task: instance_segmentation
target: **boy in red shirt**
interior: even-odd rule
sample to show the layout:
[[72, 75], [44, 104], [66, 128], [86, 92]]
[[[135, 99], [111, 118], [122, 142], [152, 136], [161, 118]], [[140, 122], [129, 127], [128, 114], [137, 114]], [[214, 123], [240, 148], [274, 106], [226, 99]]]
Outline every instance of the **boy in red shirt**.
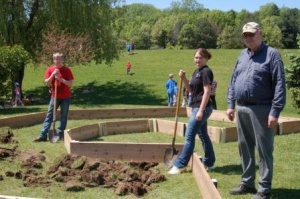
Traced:
[[131, 63], [128, 61], [127, 65], [126, 63], [127, 75], [130, 74], [131, 68]]
[[53, 59], [54, 65], [47, 68], [45, 75], [45, 82], [47, 86], [51, 86], [51, 99], [49, 104], [48, 111], [41, 130], [40, 135], [33, 141], [38, 142], [47, 141], [47, 135], [52, 123], [53, 119], [53, 111], [57, 111], [53, 109], [55, 92], [55, 80], [57, 87], [57, 96], [56, 103], [57, 105], [56, 110], [60, 105], [60, 123], [57, 130], [57, 134], [59, 135], [59, 139], [63, 141], [64, 131], [67, 124], [67, 120], [71, 96], [71, 88], [74, 78], [72, 73], [70, 69], [63, 64], [63, 55], [60, 53], [53, 53]]

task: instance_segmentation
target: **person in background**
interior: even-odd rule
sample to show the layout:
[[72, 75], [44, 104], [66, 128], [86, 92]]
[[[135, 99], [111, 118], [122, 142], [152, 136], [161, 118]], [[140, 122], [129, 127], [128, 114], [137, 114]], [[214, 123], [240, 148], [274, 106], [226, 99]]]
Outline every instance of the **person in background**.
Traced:
[[186, 107], [188, 104], [189, 98], [188, 100], [189, 96], [189, 93], [185, 86], [183, 86], [183, 93], [182, 91], [183, 95], [183, 98], [182, 107]]
[[132, 66], [130, 61], [128, 61], [126, 65], [126, 71], [127, 75], [129, 75], [131, 70], [131, 68]]
[[218, 82], [214, 80], [212, 83], [211, 91], [211, 95], [210, 98], [212, 102], [213, 109], [216, 110], [217, 110], [216, 95], [217, 83]]
[[[233, 121], [236, 115], [236, 121], [238, 133], [238, 144], [243, 172], [241, 176], [241, 181], [238, 187], [229, 192], [233, 195], [238, 195], [251, 193], [256, 195], [252, 199], [267, 199], [271, 198], [271, 192], [273, 173], [274, 128], [278, 127], [278, 118], [286, 103], [286, 93], [284, 67], [282, 59], [279, 52], [275, 49], [263, 43], [262, 35], [263, 35], [260, 25], [255, 22], [249, 22], [244, 25], [242, 29], [242, 37], [246, 48], [239, 55], [232, 75], [227, 94], [227, 102], [228, 108], [226, 112], [230, 121]], [[259, 159], [259, 170], [260, 178], [258, 182], [258, 191], [255, 187], [256, 168], [255, 159], [255, 147], [257, 148]]]
[[134, 43], [131, 43], [131, 52], [132, 56], [134, 53], [135, 47]]
[[129, 56], [131, 53], [132, 48], [131, 44], [126, 44], [126, 49], [128, 53]]
[[55, 85], [55, 80], [57, 84], [57, 96], [56, 103], [57, 105], [56, 110], [60, 105], [60, 123], [57, 130], [58, 135], [60, 140], [64, 140], [64, 131], [67, 125], [67, 120], [69, 109], [70, 102], [71, 98], [71, 85], [72, 87], [74, 77], [69, 67], [65, 66], [63, 63], [63, 55], [60, 53], [53, 53], [53, 59], [54, 65], [47, 68], [44, 78], [45, 78], [45, 82], [47, 86], [51, 86], [51, 98], [49, 104], [47, 113], [40, 133], [38, 137], [34, 139], [34, 142], [40, 142], [47, 141], [47, 135], [53, 121], [53, 113], [54, 109]]
[[173, 106], [177, 106], [176, 105], [178, 94], [178, 88], [176, 84], [174, 88], [173, 102]]
[[20, 89], [19, 84], [18, 82], [15, 82], [15, 91], [14, 89], [15, 95], [15, 101], [13, 107], [17, 107], [18, 106], [18, 102], [22, 105], [20, 106], [25, 106], [21, 99], [21, 93]]
[[191, 92], [191, 104], [190, 104], [192, 108], [191, 113], [185, 133], [185, 141], [184, 146], [180, 155], [169, 172], [168, 173], [172, 175], [175, 174], [180, 174], [186, 167], [194, 151], [195, 143], [195, 137], [197, 133], [202, 143], [204, 154], [202, 161], [207, 170], [213, 169], [215, 161], [215, 155], [212, 143], [208, 134], [207, 121], [212, 112], [212, 106], [210, 100], [211, 85], [213, 81], [214, 77], [212, 70], [207, 66], [207, 62], [211, 57], [211, 53], [204, 48], [200, 48], [195, 52], [194, 57], [194, 61], [197, 67], [192, 76], [190, 82], [186, 77], [186, 73], [182, 70], [179, 71], [179, 75], [188, 91]]
[[174, 105], [174, 101], [175, 87], [177, 87], [177, 82], [172, 78], [174, 77], [173, 74], [169, 74], [169, 79], [167, 80], [165, 85], [167, 90], [168, 100], [168, 105], [169, 107]]

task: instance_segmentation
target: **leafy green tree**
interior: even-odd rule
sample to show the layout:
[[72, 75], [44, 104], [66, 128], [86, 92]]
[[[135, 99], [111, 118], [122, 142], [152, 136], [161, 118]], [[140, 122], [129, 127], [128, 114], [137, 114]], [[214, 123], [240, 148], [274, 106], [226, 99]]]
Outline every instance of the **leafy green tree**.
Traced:
[[267, 17], [261, 21], [261, 25], [263, 30], [263, 38], [265, 43], [273, 47], [278, 48], [283, 48], [283, 45], [281, 41], [282, 36], [281, 31], [277, 24], [277, 23], [280, 20], [278, 16], [271, 16]]
[[4, 96], [8, 97], [10, 92], [13, 95], [12, 90], [13, 92], [14, 82], [19, 82], [17, 83], [22, 84], [22, 79], [18, 79], [24, 75], [20, 75], [17, 73], [24, 71], [24, 69], [26, 65], [30, 60], [30, 56], [28, 52], [22, 47], [18, 45], [13, 45], [15, 46], [4, 46], [0, 47], [0, 96]]
[[192, 48], [196, 48], [197, 43], [196, 43], [195, 39], [196, 35], [195, 36], [196, 30], [196, 29], [195, 25], [191, 24], [185, 24], [181, 29], [178, 40], [180, 45], [181, 45], [185, 48], [192, 49]]
[[[59, 30], [68, 32], [71, 37], [75, 37], [79, 34], [87, 35], [92, 42], [93, 58], [99, 63], [103, 61], [109, 64], [115, 59], [118, 58], [118, 41], [113, 30], [114, 25], [113, 23], [116, 16], [116, 12], [112, 12], [112, 8], [117, 8], [122, 0], [116, 0], [112, 1], [108, 0], [79, 0], [75, 1], [47, 0], [9, 0], [7, 1], [0, 1], [0, 44], [9, 46], [20, 45], [31, 54], [33, 58], [36, 58], [37, 49], [41, 47], [44, 33], [50, 30], [51, 25], [53, 25]], [[21, 75], [18, 79], [23, 80], [24, 68], [21, 68], [15, 75]], [[68, 52], [63, 52], [67, 58], [68, 56]], [[55, 45], [60, 42], [57, 41], [51, 45]]]
[[[290, 63], [290, 64], [285, 66], [286, 80], [287, 88], [291, 91], [293, 102], [293, 104], [295, 108], [299, 108], [300, 106], [300, 52], [297, 54], [289, 52], [287, 52], [287, 55], [289, 59]], [[300, 34], [298, 34], [297, 38], [298, 42], [297, 44], [300, 49]]]
[[262, 6], [260, 6], [259, 11], [259, 20], [262, 21], [267, 18], [273, 16], [279, 16], [280, 14], [280, 10], [276, 4], [274, 3], [268, 3]]
[[219, 35], [217, 39], [217, 46], [218, 48], [227, 49], [236, 49], [243, 48], [243, 44], [241, 40], [240, 34], [240, 30], [235, 29], [235, 27], [231, 26], [225, 26], [225, 27], [221, 33]]
[[156, 23], [152, 26], [151, 37], [151, 41], [152, 45], [157, 45], [157, 46], [165, 48], [167, 43], [167, 32], [164, 27], [164, 23], [163, 19], [158, 19]]
[[285, 48], [298, 48], [296, 40], [297, 36], [297, 35], [300, 31], [300, 11], [299, 9], [295, 9], [283, 8], [280, 11], [280, 17], [281, 19], [280, 24], [279, 26], [282, 32], [282, 42]]

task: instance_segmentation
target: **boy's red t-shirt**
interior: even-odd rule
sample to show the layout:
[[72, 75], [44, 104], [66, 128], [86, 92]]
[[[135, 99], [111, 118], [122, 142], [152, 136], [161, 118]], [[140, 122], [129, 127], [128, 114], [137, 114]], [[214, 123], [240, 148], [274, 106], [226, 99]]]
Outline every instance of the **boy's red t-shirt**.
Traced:
[[[49, 67], [48, 67], [45, 73], [45, 79], [49, 78], [55, 69], [58, 69], [59, 71], [59, 77], [64, 79], [67, 80], [72, 80], [74, 79], [73, 75], [71, 71], [68, 67], [64, 66], [60, 67], [55, 66], [51, 66]], [[57, 82], [57, 99], [63, 99], [70, 98], [71, 96], [71, 92], [70, 87], [58, 81]], [[51, 95], [53, 98], [54, 96], [54, 81], [55, 83], [54, 79], [52, 82]]]
[[129, 69], [131, 68], [131, 63], [129, 61], [126, 66], [128, 70]]

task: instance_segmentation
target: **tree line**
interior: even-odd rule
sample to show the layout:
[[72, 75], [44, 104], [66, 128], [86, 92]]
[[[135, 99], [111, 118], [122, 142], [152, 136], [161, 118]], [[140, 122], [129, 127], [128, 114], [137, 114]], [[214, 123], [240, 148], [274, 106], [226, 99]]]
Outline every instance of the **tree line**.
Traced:
[[133, 4], [125, 7], [126, 13], [123, 18], [117, 20], [123, 22], [118, 31], [119, 38], [127, 42], [135, 42], [136, 48], [141, 49], [176, 47], [193, 49], [201, 47], [208, 48], [212, 48], [235, 49], [244, 47], [241, 41], [241, 30], [243, 25], [251, 20], [257, 22], [262, 26], [264, 37], [264, 42], [276, 48], [292, 49], [298, 47], [296, 39], [299, 32], [300, 34], [300, 10], [295, 8], [290, 8], [284, 7], [280, 8], [274, 3], [269, 3], [260, 7], [258, 11], [250, 12], [244, 9], [239, 12], [232, 10], [228, 11], [214, 10], [210, 10], [205, 8], [195, 0], [183, 0], [180, 2], [173, 2], [168, 9], [160, 10], [149, 4]]
[[174, 48], [179, 49], [187, 48], [194, 49], [201, 47], [208, 48], [221, 48], [230, 49], [243, 47], [240, 36], [242, 27], [246, 22], [253, 21], [260, 23], [263, 29], [265, 42], [273, 47], [289, 49], [297, 48], [297, 35], [300, 31], [300, 9], [283, 7], [279, 8], [275, 3], [269, 3], [260, 7], [259, 11], [251, 12], [244, 10], [238, 12], [231, 10], [226, 12], [218, 10], [208, 10], [195, 0], [184, 0], [172, 2], [169, 8], [161, 10], [149, 4], [138, 4], [126, 5], [126, 0], [9, 0], [0, 2], [0, 97], [6, 96], [13, 93], [14, 82], [19, 82], [21, 89], [26, 64], [30, 62], [35, 66], [52, 64], [52, 53], [59, 51], [65, 53], [66, 61], [69, 65], [84, 64], [93, 61], [100, 63], [104, 62], [110, 64], [118, 57], [128, 43], [134, 43], [136, 49]]

